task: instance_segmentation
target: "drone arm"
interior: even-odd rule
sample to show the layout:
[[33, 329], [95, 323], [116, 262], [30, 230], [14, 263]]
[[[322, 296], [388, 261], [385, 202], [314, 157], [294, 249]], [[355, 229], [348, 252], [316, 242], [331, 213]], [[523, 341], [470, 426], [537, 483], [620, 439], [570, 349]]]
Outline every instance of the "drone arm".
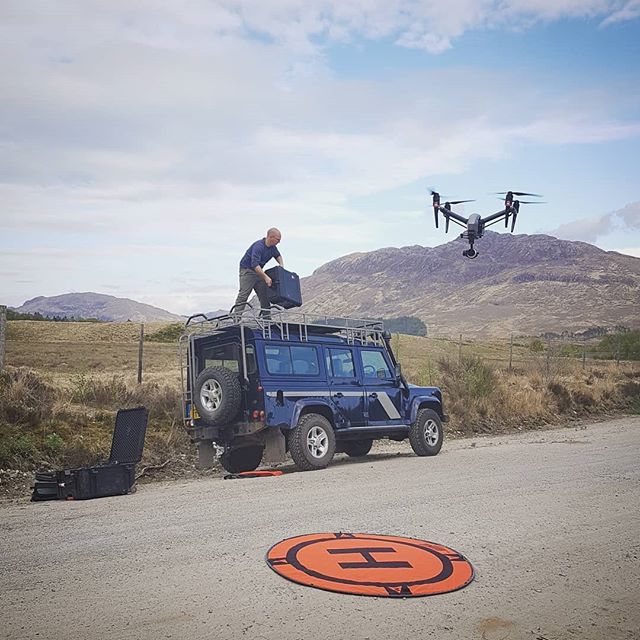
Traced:
[[465, 228], [467, 227], [467, 224], [465, 223], [460, 222], [459, 220], [454, 218], [450, 218], [452, 222], [453, 222]]
[[442, 206], [439, 206], [438, 209], [442, 214], [449, 217], [454, 221], [466, 226], [468, 219], [454, 212], [453, 211]]
[[482, 219], [483, 223], [487, 226], [487, 223], [491, 223], [496, 222], [500, 220], [502, 216], [508, 215], [513, 213], [514, 211], [513, 207], [507, 207], [500, 211], [490, 215]]
[[[484, 224], [483, 226], [486, 227], [490, 226], [499, 222], [503, 219], [501, 218], [496, 218], [491, 221], [491, 222], [488, 223], [484, 222], [484, 221], [488, 220], [486, 219], [483, 220]], [[502, 214], [504, 215], [507, 216], [507, 213]]]

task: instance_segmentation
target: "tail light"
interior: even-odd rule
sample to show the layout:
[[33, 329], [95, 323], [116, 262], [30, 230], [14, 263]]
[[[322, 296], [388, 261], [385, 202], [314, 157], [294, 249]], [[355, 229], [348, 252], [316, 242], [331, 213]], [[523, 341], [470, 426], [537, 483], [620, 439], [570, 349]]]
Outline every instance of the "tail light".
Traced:
[[260, 413], [263, 413], [264, 415], [264, 412], [260, 412], [258, 410], [254, 410], [252, 413], [252, 419], [254, 420], [258, 420], [260, 416]]
[[259, 412], [259, 418], [261, 422], [264, 422], [265, 420], [265, 410], [264, 412], [263, 410]]

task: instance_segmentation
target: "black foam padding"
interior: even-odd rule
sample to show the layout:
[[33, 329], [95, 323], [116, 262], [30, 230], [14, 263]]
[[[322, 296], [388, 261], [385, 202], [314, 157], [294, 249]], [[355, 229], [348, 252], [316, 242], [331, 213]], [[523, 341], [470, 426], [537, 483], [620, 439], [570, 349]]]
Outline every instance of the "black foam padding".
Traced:
[[109, 462], [122, 464], [126, 463], [135, 464], [141, 460], [143, 451], [148, 417], [148, 410], [144, 407], [129, 409], [120, 409], [117, 413]]

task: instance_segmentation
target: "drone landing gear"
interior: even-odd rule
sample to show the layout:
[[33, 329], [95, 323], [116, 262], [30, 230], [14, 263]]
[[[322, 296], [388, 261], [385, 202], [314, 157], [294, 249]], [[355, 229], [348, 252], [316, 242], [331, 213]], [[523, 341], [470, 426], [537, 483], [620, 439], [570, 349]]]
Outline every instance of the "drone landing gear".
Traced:
[[472, 259], [476, 258], [479, 254], [479, 252], [478, 251], [474, 249], [473, 245], [470, 245], [469, 249], [463, 251], [462, 254], [465, 257]]

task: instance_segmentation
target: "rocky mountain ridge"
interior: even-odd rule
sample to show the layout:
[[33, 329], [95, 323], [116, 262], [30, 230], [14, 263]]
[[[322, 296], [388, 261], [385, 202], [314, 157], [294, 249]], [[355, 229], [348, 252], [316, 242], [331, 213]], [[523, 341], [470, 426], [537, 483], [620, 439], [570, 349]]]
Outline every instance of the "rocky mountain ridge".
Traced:
[[160, 308], [126, 298], [120, 298], [109, 295], [91, 292], [71, 293], [48, 297], [40, 296], [27, 301], [15, 310], [20, 313], [39, 313], [46, 317], [61, 317], [81, 319], [92, 318], [105, 321], [123, 322], [130, 321], [134, 322], [183, 321], [183, 317]]
[[372, 317], [417, 316], [429, 326], [431, 335], [456, 335], [460, 333], [504, 337], [511, 333], [533, 335], [549, 332], [582, 331], [593, 327], [640, 326], [640, 259], [615, 252], [608, 252], [588, 243], [567, 241], [544, 235], [516, 235], [488, 232], [476, 246], [481, 255], [472, 261], [461, 256], [466, 244], [458, 240], [431, 248], [417, 245], [350, 254], [323, 265], [302, 281], [304, 309], [311, 312]]

